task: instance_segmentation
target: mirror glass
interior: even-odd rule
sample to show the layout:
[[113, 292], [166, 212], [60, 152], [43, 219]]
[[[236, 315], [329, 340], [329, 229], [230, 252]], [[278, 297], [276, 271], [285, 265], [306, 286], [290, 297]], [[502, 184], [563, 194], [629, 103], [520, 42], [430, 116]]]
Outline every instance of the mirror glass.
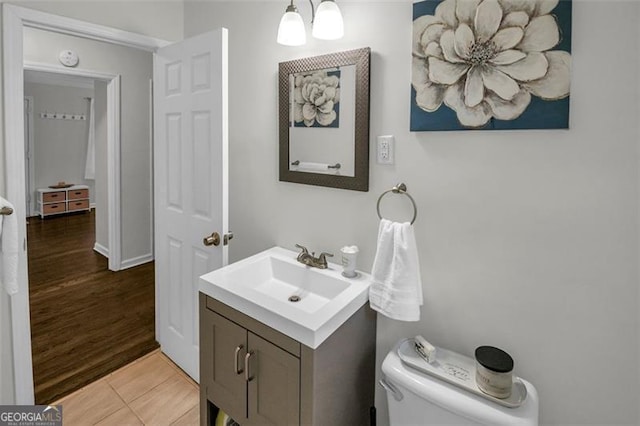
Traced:
[[291, 107], [289, 129], [289, 169], [293, 171], [322, 173], [355, 177], [355, 64], [343, 67], [323, 69], [290, 74], [290, 101]]
[[280, 63], [280, 180], [285, 181], [368, 191], [369, 65], [370, 48], [364, 49], [342, 52]]

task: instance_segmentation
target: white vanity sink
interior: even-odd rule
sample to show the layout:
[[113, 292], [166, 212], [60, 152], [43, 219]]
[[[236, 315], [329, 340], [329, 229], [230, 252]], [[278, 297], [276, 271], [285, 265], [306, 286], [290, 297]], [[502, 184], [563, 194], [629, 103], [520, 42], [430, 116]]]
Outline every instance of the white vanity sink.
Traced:
[[317, 347], [364, 304], [368, 301], [368, 289], [372, 279], [369, 275], [359, 272], [357, 277], [351, 279], [341, 276], [342, 267], [330, 262], [327, 269], [312, 268], [297, 262], [297, 252], [278, 247], [274, 247], [250, 257], [204, 275], [200, 277], [200, 291], [299, 341], [313, 349]]

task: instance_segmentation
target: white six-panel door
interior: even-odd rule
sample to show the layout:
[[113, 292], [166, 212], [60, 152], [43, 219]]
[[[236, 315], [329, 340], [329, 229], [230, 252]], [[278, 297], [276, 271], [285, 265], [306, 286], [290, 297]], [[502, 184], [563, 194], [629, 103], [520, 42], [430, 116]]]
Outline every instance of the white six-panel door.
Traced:
[[198, 279], [200, 275], [219, 268], [227, 264], [227, 248], [222, 242], [217, 246], [204, 246], [203, 238], [215, 232], [219, 233], [221, 241], [228, 230], [228, 173], [227, 164], [228, 142], [227, 115], [227, 30], [223, 28], [159, 49], [154, 58], [154, 166], [156, 305], [156, 331], [161, 350], [175, 362], [195, 380], [199, 382], [198, 353]]

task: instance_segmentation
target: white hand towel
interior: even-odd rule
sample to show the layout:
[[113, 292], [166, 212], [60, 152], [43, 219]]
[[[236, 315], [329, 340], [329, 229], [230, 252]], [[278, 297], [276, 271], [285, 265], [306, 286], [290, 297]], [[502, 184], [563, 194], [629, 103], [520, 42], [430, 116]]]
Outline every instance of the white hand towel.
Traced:
[[10, 215], [1, 216], [3, 224], [0, 236], [1, 240], [2, 274], [1, 278], [4, 286], [8, 294], [11, 295], [18, 293], [18, 257], [19, 251], [17, 215], [14, 206], [4, 198], [0, 197], [0, 207], [9, 207], [13, 209], [14, 213]]
[[405, 321], [418, 321], [420, 317], [420, 307], [423, 303], [422, 287], [416, 242], [412, 225], [408, 222], [400, 223], [382, 219], [379, 226], [377, 250], [372, 270], [373, 282], [369, 291], [369, 298], [371, 308], [390, 318]]

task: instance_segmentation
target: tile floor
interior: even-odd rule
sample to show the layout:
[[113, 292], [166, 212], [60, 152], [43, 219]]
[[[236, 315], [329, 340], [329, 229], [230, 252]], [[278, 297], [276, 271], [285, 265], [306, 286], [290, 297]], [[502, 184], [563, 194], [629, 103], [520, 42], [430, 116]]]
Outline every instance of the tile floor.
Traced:
[[135, 425], [149, 425], [153, 426], [172, 425], [199, 425], [199, 389], [197, 384], [158, 350], [147, 355], [95, 382], [55, 402], [63, 406], [63, 422], [65, 426], [86, 425], [116, 426]]

